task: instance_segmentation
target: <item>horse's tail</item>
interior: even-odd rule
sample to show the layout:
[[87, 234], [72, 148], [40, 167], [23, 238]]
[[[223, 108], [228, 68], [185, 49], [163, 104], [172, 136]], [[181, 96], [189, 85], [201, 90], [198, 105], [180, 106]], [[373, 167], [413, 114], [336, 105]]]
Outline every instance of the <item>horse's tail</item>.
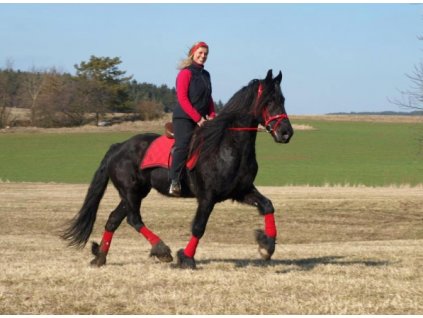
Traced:
[[98, 207], [107, 187], [109, 178], [107, 167], [110, 157], [117, 145], [112, 145], [111, 147], [102, 160], [99, 167], [95, 173], [88, 190], [82, 207], [77, 215], [71, 220], [71, 224], [69, 226], [61, 235], [62, 238], [69, 241], [69, 245], [81, 248], [85, 246], [92, 232], [96, 218]]

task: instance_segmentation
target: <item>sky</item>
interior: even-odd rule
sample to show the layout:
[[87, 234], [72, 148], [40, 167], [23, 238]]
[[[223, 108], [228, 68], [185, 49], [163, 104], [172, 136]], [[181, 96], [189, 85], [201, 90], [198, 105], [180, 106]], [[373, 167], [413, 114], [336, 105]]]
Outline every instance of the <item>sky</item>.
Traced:
[[154, 4], [142, 3], [115, 4], [111, 3], [28, 3], [12, 4], [0, 3], [0, 69], [11, 63], [15, 70], [27, 71], [33, 69], [45, 70], [54, 67], [63, 72], [75, 74], [74, 65], [89, 60], [92, 55], [99, 57], [119, 57], [122, 62], [119, 67], [137, 81], [174, 87], [178, 64], [193, 43], [203, 41], [208, 43], [210, 50], [206, 68], [211, 74], [214, 100], [224, 103], [251, 80], [264, 78], [270, 68], [276, 76], [279, 71], [283, 72], [282, 90], [286, 100], [285, 106], [288, 114], [323, 114], [336, 112], [389, 111], [407, 111], [389, 101], [401, 98], [401, 91], [409, 90], [413, 84], [407, 76], [412, 74], [415, 66], [421, 62], [423, 42], [417, 38], [423, 35], [423, 5], [399, 3], [395, 4], [370, 4], [364, 3], [342, 4], [330, 3], [326, 4], [308, 3], [299, 4], [277, 3], [260, 4], [248, 3], [213, 3], [205, 4], [187, 3], [183, 4], [171, 3]]

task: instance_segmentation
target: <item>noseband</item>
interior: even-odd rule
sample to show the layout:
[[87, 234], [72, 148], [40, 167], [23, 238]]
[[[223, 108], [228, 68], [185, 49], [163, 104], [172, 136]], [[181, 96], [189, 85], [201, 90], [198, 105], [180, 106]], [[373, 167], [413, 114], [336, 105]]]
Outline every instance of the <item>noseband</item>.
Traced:
[[[273, 133], [278, 127], [284, 119], [288, 119], [288, 118], [287, 114], [279, 114], [272, 116], [270, 114], [267, 106], [263, 108], [262, 115], [262, 119], [263, 119], [266, 130], [259, 129], [258, 127], [235, 127], [229, 128], [229, 130], [236, 131], [255, 131], [259, 132], [266, 131], [269, 133]], [[256, 101], [255, 108], [256, 109], [259, 103], [263, 90], [261, 83], [260, 82], [258, 89], [257, 97]], [[277, 121], [276, 122], [272, 128], [270, 125], [273, 121]]]
[[[267, 108], [266, 106], [263, 110], [263, 114], [262, 115], [265, 122], [265, 127], [267, 132], [271, 133], [275, 131], [284, 119], [288, 119], [288, 116], [285, 114], [280, 114], [272, 116], [271, 117], [269, 113]], [[272, 128], [270, 125], [273, 121], [276, 121], [276, 123], [275, 123]]]

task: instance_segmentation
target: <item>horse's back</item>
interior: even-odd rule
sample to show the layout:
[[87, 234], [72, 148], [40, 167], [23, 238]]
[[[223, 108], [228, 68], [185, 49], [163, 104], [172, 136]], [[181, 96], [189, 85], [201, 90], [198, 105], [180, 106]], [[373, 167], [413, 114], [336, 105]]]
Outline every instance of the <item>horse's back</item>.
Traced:
[[146, 153], [145, 152], [154, 140], [155, 140], [162, 135], [160, 135], [155, 133], [145, 133], [141, 134], [138, 134], [133, 136], [124, 142], [126, 148], [131, 148], [129, 149], [134, 151], [134, 150], [138, 153], [142, 152]]
[[139, 165], [152, 142], [160, 136], [159, 134], [151, 133], [145, 133], [141, 134], [137, 134], [122, 142], [111, 145], [108, 152], [109, 156], [109, 162], [117, 164], [120, 162], [129, 160], [134, 164]]

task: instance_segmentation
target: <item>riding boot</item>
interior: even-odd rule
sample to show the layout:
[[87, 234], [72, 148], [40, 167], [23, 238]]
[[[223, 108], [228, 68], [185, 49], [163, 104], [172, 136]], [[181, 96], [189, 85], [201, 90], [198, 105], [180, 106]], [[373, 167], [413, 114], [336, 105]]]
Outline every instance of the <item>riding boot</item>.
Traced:
[[175, 140], [174, 148], [172, 152], [172, 164], [170, 168], [170, 177], [172, 181], [170, 186], [169, 193], [170, 195], [178, 197], [181, 195], [181, 182], [180, 184], [181, 175], [184, 173], [186, 160], [188, 155], [189, 148], [189, 144], [193, 133], [196, 126], [196, 123], [191, 120], [185, 119], [179, 119], [173, 118], [173, 124]]

